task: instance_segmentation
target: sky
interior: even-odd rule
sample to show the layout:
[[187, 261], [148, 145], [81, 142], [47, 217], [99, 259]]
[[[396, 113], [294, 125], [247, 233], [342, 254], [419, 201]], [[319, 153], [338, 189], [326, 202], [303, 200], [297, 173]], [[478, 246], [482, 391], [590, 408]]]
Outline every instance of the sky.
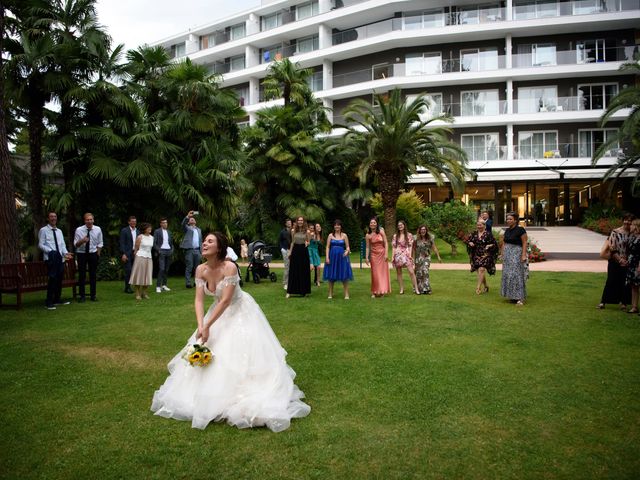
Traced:
[[215, 21], [260, 5], [261, 0], [97, 0], [97, 7], [99, 22], [104, 25], [114, 41], [114, 46], [124, 42], [126, 49], [134, 49], [145, 43], [153, 43], [169, 36], [181, 33], [191, 28]]

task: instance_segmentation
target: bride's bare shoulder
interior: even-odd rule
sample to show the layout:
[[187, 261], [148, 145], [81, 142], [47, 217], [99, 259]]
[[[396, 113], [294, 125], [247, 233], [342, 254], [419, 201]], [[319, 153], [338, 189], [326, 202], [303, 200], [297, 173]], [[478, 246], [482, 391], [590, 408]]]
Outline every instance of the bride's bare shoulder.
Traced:
[[237, 274], [238, 270], [236, 264], [230, 261], [225, 261], [223, 268], [223, 274], [225, 277], [229, 276], [233, 276]]

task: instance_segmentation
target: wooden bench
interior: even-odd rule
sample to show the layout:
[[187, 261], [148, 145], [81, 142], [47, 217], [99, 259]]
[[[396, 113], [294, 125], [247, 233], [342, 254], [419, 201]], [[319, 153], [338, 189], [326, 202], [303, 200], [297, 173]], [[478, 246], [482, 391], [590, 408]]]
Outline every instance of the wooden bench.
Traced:
[[[2, 305], [2, 293], [13, 294], [17, 296], [16, 308], [21, 310], [22, 304], [22, 294], [27, 292], [42, 291], [47, 291], [48, 279], [47, 266], [45, 262], [25, 262], [27, 263], [7, 264], [0, 265], [0, 307], [15, 307], [12, 305]], [[75, 261], [72, 259], [65, 262], [62, 285], [63, 287], [72, 287], [73, 291], [73, 297], [76, 298], [76, 285], [77, 287]]]

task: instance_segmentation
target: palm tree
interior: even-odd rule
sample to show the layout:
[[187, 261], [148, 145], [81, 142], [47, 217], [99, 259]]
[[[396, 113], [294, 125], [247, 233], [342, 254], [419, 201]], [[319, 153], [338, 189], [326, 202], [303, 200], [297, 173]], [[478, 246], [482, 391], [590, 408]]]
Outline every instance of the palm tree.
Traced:
[[[15, 191], [12, 176], [7, 137], [5, 110], [4, 105], [0, 109], [0, 264], [7, 263], [18, 263], [20, 259], [19, 236], [15, 200]], [[0, 8], [0, 52], [5, 52], [5, 35], [10, 31], [5, 22], [5, 11], [9, 6], [6, 1]], [[5, 84], [4, 55], [0, 55], [0, 99], [5, 99]]]
[[361, 99], [353, 101], [344, 112], [346, 122], [351, 125], [343, 138], [342, 146], [346, 152], [358, 160], [358, 175], [363, 186], [373, 180], [382, 197], [385, 221], [385, 229], [389, 236], [394, 235], [396, 220], [396, 202], [407, 179], [421, 167], [431, 174], [438, 185], [442, 185], [445, 177], [455, 191], [460, 192], [464, 185], [466, 177], [472, 175], [466, 166], [466, 155], [460, 147], [449, 140], [451, 128], [433, 125], [437, 121], [451, 121], [450, 117], [442, 115], [424, 120], [422, 115], [429, 107], [430, 101], [424, 93], [408, 104], [403, 100], [400, 90], [396, 89], [389, 94], [375, 94], [373, 105]]
[[269, 107], [258, 112], [256, 124], [245, 131], [244, 138], [245, 150], [249, 158], [244, 174], [253, 184], [248, 200], [252, 213], [249, 228], [268, 241], [273, 240], [277, 234], [283, 217], [300, 215], [317, 220], [324, 220], [327, 211], [334, 209], [336, 196], [327, 178], [324, 149], [317, 135], [330, 130], [324, 107], [314, 97], [306, 80], [312, 72], [308, 70], [302, 70], [288, 60], [272, 64], [264, 82], [266, 98], [284, 97], [284, 106]]
[[[620, 128], [615, 131], [594, 153], [591, 164], [595, 167], [600, 159], [613, 148], [623, 146], [623, 155], [619, 156], [617, 162], [606, 171], [603, 180], [606, 181], [612, 178], [618, 178], [628, 170], [636, 170], [631, 190], [633, 196], [640, 196], [640, 87], [637, 83], [624, 89], [612, 99], [600, 120], [600, 125], [605, 126], [612, 118], [615, 113], [621, 110], [631, 110]], [[640, 54], [636, 53], [633, 61], [625, 63], [620, 67], [620, 71], [635, 74], [636, 79], [640, 77]]]
[[302, 69], [299, 64], [293, 64], [288, 58], [274, 62], [269, 67], [268, 72], [263, 84], [266, 100], [271, 100], [280, 98], [284, 98], [284, 105], [287, 106], [292, 102], [302, 107], [312, 96], [310, 88], [307, 83], [308, 79], [313, 75], [313, 70], [309, 69]]

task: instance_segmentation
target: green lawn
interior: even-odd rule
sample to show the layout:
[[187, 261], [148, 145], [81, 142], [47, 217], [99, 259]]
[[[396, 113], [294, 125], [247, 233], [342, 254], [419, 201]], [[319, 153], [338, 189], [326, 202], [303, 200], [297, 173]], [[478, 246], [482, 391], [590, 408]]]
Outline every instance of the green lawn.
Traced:
[[173, 292], [156, 295], [138, 307], [132, 296], [121, 293], [121, 283], [99, 283], [99, 303], [73, 304], [51, 312], [43, 309], [44, 292], [28, 296], [22, 312], [0, 311], [0, 401], [3, 406], [0, 441], [0, 478], [59, 479], [91, 478], [190, 479], [441, 479], [637, 478], [640, 467], [640, 318], [611, 309], [596, 311], [604, 279], [603, 274], [532, 273], [527, 306], [518, 308], [499, 297], [499, 276], [490, 278], [491, 293], [477, 297], [474, 276], [467, 272], [433, 271], [433, 296], [395, 295], [381, 299], [369, 299], [369, 273], [357, 271], [350, 301], [326, 299], [326, 285], [316, 289], [310, 297], [285, 299], [280, 282], [245, 286], [263, 308], [285, 349], [313, 412], [307, 418], [294, 420], [290, 429], [278, 434], [262, 429], [240, 431], [225, 424], [213, 424], [203, 431], [191, 429], [189, 424], [153, 416], [149, 410], [152, 394], [166, 378], [165, 363], [180, 349], [194, 328], [193, 291], [183, 289], [181, 279], [172, 279]]

